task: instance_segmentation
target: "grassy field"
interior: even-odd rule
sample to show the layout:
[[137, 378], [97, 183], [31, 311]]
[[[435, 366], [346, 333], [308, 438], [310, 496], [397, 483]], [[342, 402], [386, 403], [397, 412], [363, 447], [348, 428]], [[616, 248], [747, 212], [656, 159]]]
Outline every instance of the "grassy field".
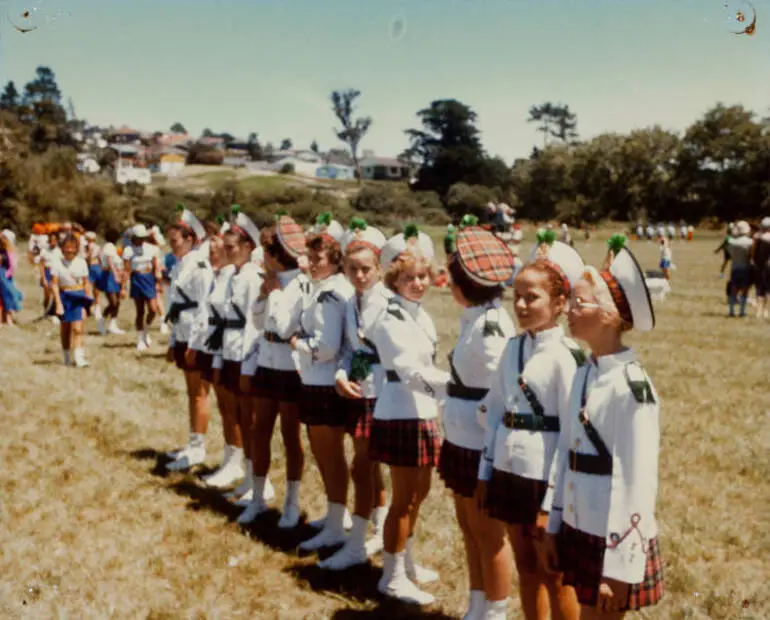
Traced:
[[[49, 322], [33, 322], [40, 307], [39, 293], [26, 266], [18, 278], [27, 298], [18, 329], [0, 328], [0, 447], [5, 475], [0, 478], [0, 618], [229, 618], [460, 618], [466, 601], [464, 554], [450, 498], [438, 478], [422, 513], [417, 554], [424, 563], [441, 571], [442, 582], [428, 587], [439, 604], [419, 615], [382, 603], [375, 590], [381, 562], [340, 575], [326, 575], [313, 567], [314, 557], [299, 557], [294, 548], [306, 531], [288, 537], [277, 532], [277, 511], [267, 515], [253, 528], [244, 532], [233, 523], [238, 510], [199, 483], [199, 473], [163, 475], [157, 455], [186, 440], [186, 404], [181, 373], [163, 361], [165, 340], [157, 334], [151, 351], [142, 355], [134, 349], [134, 334], [104, 340], [95, 334], [92, 321], [87, 342], [91, 367], [80, 371], [62, 367], [57, 335]], [[770, 507], [768, 401], [770, 322], [726, 318], [724, 281], [716, 278], [721, 256], [712, 255], [718, 236], [704, 236], [689, 244], [674, 243], [673, 294], [658, 306], [658, 329], [650, 335], [630, 337], [663, 399], [659, 517], [667, 593], [661, 605], [636, 617], [660, 618], [763, 619], [770, 617], [768, 511]], [[443, 363], [457, 333], [459, 312], [447, 291], [431, 291], [427, 303], [441, 335], [440, 359]], [[302, 501], [311, 519], [321, 515], [325, 505], [317, 470], [309, 456]], [[207, 440], [210, 466], [215, 466], [223, 445], [216, 413]], [[654, 243], [631, 244], [647, 268], [657, 267], [658, 248]], [[284, 488], [280, 442], [276, 439], [272, 477], [280, 499]], [[586, 260], [600, 262], [605, 250], [601, 242], [577, 243]], [[126, 305], [120, 318], [128, 329], [133, 310]], [[520, 617], [514, 588], [510, 617]]]

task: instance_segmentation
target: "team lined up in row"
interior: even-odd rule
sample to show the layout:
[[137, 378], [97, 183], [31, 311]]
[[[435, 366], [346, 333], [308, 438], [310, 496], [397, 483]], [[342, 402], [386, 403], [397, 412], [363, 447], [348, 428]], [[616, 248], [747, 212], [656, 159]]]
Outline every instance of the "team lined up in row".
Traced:
[[[459, 339], [450, 356], [450, 373], [435, 367], [437, 332], [421, 302], [432, 281], [433, 246], [429, 237], [412, 226], [390, 239], [358, 219], [346, 230], [328, 214], [321, 216], [309, 236], [286, 214], [262, 232], [238, 209], [219, 234], [185, 209], [166, 235], [178, 262], [171, 273], [170, 306], [166, 319], [172, 326], [168, 359], [184, 371], [189, 398], [190, 438], [188, 445], [170, 455], [169, 470], [183, 470], [204, 461], [209, 391], [213, 384], [223, 421], [226, 445], [223, 464], [205, 483], [226, 489], [245, 478], [233, 494], [245, 508], [238, 521], [247, 524], [264, 512], [275, 493], [268, 480], [272, 431], [279, 415], [286, 459], [286, 495], [279, 527], [294, 528], [300, 520], [300, 483], [305, 465], [299, 427], [305, 423], [328, 500], [327, 516], [316, 523], [320, 533], [300, 545], [305, 551], [343, 544], [340, 550], [319, 565], [333, 571], [355, 566], [383, 548], [385, 565], [379, 591], [404, 601], [428, 605], [434, 597], [419, 586], [438, 579], [438, 574], [413, 562], [413, 537], [421, 504], [429, 492], [434, 466], [452, 493], [467, 552], [471, 596], [465, 620], [505, 618], [513, 566], [518, 570], [522, 606], [527, 618], [547, 618], [549, 605], [553, 618], [615, 617], [658, 601], [663, 590], [655, 513], [659, 435], [659, 403], [649, 379], [621, 338], [625, 330], [652, 330], [655, 317], [641, 268], [618, 236], [613, 239], [605, 270], [586, 266], [576, 251], [545, 233], [530, 261], [514, 277], [514, 307], [520, 335], [501, 303], [504, 285], [513, 276], [514, 260], [509, 248], [492, 234], [466, 221], [448, 241], [447, 265], [454, 300], [463, 308]], [[128, 259], [132, 297], [150, 306], [157, 296], [138, 236]], [[557, 321], [567, 311], [571, 333], [588, 344], [593, 356], [586, 362]], [[390, 466], [391, 502], [386, 509], [380, 463]], [[345, 434], [354, 438], [355, 455], [350, 472], [344, 451]], [[355, 496], [352, 520], [345, 509], [350, 475]], [[263, 264], [251, 260], [260, 247]], [[374, 536], [366, 540], [371, 520]]]

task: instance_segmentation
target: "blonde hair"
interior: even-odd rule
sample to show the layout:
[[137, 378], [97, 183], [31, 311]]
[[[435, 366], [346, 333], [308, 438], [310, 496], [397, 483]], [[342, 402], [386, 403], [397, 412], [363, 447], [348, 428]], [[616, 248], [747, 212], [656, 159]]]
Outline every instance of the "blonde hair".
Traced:
[[426, 268], [432, 282], [434, 275], [433, 265], [420, 251], [413, 249], [408, 249], [401, 253], [392, 261], [384, 275], [384, 281], [387, 287], [392, 291], [397, 292], [395, 286], [399, 276], [403, 273], [421, 268]]
[[591, 291], [595, 298], [601, 310], [612, 317], [612, 323], [621, 333], [626, 332], [631, 330], [633, 326], [622, 318], [618, 309], [612, 297], [610, 290], [599, 271], [594, 266], [587, 266], [583, 272], [582, 277], [591, 287]]

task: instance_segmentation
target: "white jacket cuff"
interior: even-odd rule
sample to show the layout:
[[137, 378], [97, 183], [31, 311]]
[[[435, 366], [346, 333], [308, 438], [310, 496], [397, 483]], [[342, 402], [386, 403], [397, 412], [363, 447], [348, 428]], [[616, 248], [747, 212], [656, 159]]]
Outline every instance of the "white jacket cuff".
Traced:
[[341, 368], [339, 369], [338, 369], [334, 376], [336, 382], [337, 381], [348, 381], [348, 375], [345, 369]]
[[561, 507], [552, 506], [549, 512], [549, 518], [547, 526], [547, 533], [556, 535], [560, 533], [562, 525], [563, 519], [563, 513]]

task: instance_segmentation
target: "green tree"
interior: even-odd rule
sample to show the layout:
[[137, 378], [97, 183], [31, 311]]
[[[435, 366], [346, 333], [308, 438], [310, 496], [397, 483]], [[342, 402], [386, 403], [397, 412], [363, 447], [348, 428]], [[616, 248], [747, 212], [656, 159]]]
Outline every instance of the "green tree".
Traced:
[[333, 91], [331, 95], [332, 108], [335, 115], [341, 125], [341, 129], [335, 130], [337, 137], [348, 146], [353, 159], [354, 167], [360, 183], [361, 182], [359, 170], [358, 148], [361, 141], [368, 131], [372, 123], [372, 117], [362, 117], [354, 118], [355, 110], [355, 102], [362, 92], [354, 89], [348, 89], [339, 91]]
[[9, 81], [0, 95], [0, 110], [14, 113], [18, 113], [21, 102], [20, 96], [13, 81]]
[[285, 138], [287, 139], [283, 139], [280, 145], [280, 149], [278, 150], [289, 150], [293, 148], [293, 144], [291, 139]]
[[313, 140], [310, 146], [310, 150], [318, 155], [319, 151], [319, 146], [316, 140]]
[[263, 159], [263, 155], [262, 148], [259, 142], [257, 133], [253, 132], [249, 134], [248, 141], [248, 147], [250, 156], [252, 161], [258, 161]]
[[22, 119], [33, 127], [30, 136], [30, 145], [33, 151], [40, 152], [46, 150], [51, 144], [68, 145], [72, 144], [67, 125], [67, 115], [61, 104], [61, 93], [57, 84], [53, 71], [47, 67], [40, 66], [36, 70], [36, 78], [25, 85], [22, 103], [23, 108]]
[[215, 137], [215, 133], [209, 128], [204, 128], [203, 133], [202, 131], [201, 137], [207, 138], [208, 137]]
[[577, 117], [569, 109], [568, 105], [547, 102], [530, 108], [528, 122], [538, 123], [537, 131], [543, 133], [543, 147], [547, 146], [549, 137], [554, 138], [565, 144], [573, 144], [578, 137], [577, 130]]
[[174, 134], [186, 134], [187, 132], [184, 126], [179, 122], [175, 122], [170, 128], [170, 132]]

